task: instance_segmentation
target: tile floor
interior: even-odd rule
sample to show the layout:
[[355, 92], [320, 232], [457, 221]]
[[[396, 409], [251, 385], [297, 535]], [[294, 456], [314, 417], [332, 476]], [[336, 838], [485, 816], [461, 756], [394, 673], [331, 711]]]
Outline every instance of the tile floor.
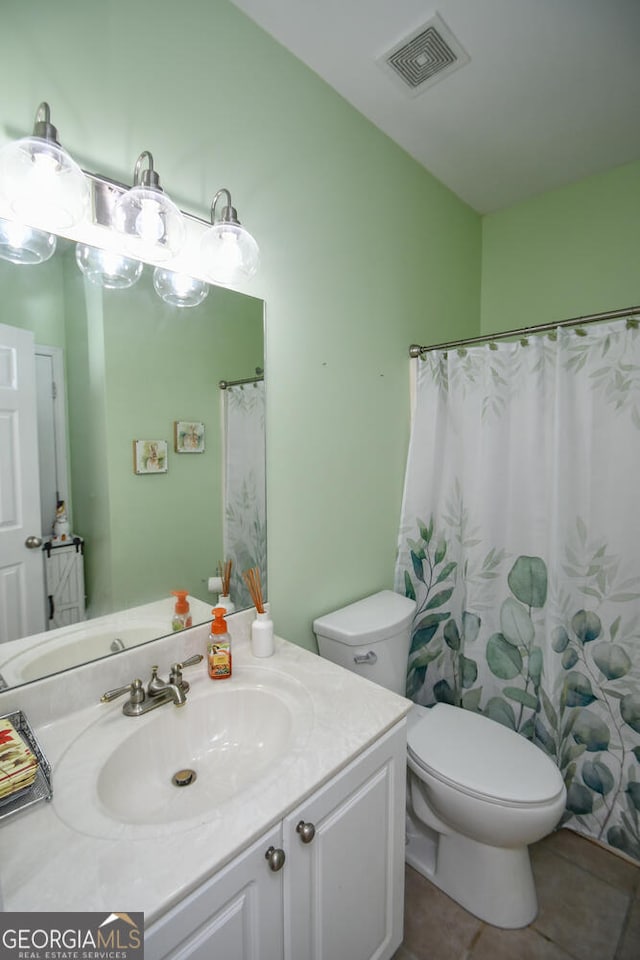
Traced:
[[406, 876], [404, 942], [392, 960], [640, 960], [640, 866], [564, 828], [534, 845], [531, 854], [539, 901], [539, 915], [526, 929], [506, 931], [489, 926], [467, 912], [407, 865]]

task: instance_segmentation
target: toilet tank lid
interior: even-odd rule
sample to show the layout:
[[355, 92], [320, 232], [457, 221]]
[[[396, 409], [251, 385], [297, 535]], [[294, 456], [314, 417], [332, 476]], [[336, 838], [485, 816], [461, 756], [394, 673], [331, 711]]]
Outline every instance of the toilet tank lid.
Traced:
[[538, 747], [514, 731], [487, 717], [455, 706], [439, 703], [420, 716], [416, 714], [409, 718], [407, 742], [409, 752], [420, 766], [474, 793], [506, 802], [530, 804], [547, 802], [559, 795], [564, 788], [561, 773], [551, 759]]
[[314, 620], [313, 629], [316, 636], [337, 640], [350, 645], [360, 645], [383, 640], [408, 627], [413, 617], [415, 609], [415, 601], [390, 590], [383, 590]]

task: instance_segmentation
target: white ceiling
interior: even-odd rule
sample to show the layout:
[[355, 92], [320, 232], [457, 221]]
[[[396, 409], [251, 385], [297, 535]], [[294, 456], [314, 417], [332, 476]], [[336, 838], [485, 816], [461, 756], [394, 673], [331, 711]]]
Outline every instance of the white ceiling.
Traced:
[[[640, 158], [640, 0], [231, 0], [238, 7], [326, 81], [348, 101], [479, 213], [491, 212], [532, 196]], [[415, 97], [405, 93], [377, 62], [378, 58], [437, 13], [470, 57], [470, 62]]]

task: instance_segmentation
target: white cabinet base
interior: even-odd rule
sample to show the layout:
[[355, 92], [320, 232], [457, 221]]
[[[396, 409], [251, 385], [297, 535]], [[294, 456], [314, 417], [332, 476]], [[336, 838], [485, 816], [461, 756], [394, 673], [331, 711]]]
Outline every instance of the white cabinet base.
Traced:
[[[400, 945], [403, 933], [404, 875], [404, 834], [406, 769], [406, 744], [404, 727], [389, 733], [284, 820], [284, 847], [289, 857], [284, 877], [285, 893], [285, 960], [388, 960]], [[310, 824], [314, 829], [314, 838], [305, 843]]]
[[[282, 930], [282, 871], [272, 872], [264, 856], [269, 846], [280, 846], [281, 830], [279, 825], [203, 884], [145, 932], [145, 960], [158, 960], [162, 958], [204, 960], [283, 960]], [[189, 846], [185, 843], [185, 857]]]
[[[404, 896], [404, 834], [406, 767], [406, 725], [404, 719], [266, 834], [145, 931], [145, 960], [315, 960], [390, 960], [402, 941]], [[265, 856], [270, 846], [284, 851], [284, 865], [274, 873]]]

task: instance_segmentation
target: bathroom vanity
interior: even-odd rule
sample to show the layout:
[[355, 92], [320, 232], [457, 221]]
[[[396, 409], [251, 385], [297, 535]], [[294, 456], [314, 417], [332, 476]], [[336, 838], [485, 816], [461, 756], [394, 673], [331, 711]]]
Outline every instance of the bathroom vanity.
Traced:
[[397, 809], [403, 810], [404, 731], [397, 726], [389, 732], [220, 871], [152, 925], [145, 934], [145, 956], [150, 960], [205, 952], [210, 957], [274, 960], [391, 957], [401, 941], [403, 901], [396, 852], [404, 848], [404, 815], [398, 825]]
[[[0, 694], [0, 714], [19, 707], [28, 717], [53, 768], [53, 799], [0, 822], [0, 880], [5, 910], [144, 911], [146, 958], [206, 956], [237, 960], [389, 960], [402, 940], [406, 731], [408, 701], [278, 638], [275, 655], [263, 661], [252, 659], [247, 633], [251, 615], [230, 617], [234, 648], [233, 677], [220, 683], [208, 680], [203, 663], [184, 672], [192, 687], [182, 708], [169, 703], [142, 717], [124, 717], [121, 702], [98, 703], [103, 691], [148, 675], [152, 659], [166, 676], [170, 663], [204, 650], [206, 628], [196, 628], [95, 664]], [[177, 788], [169, 781], [177, 768], [192, 766], [199, 778], [190, 786]]]

